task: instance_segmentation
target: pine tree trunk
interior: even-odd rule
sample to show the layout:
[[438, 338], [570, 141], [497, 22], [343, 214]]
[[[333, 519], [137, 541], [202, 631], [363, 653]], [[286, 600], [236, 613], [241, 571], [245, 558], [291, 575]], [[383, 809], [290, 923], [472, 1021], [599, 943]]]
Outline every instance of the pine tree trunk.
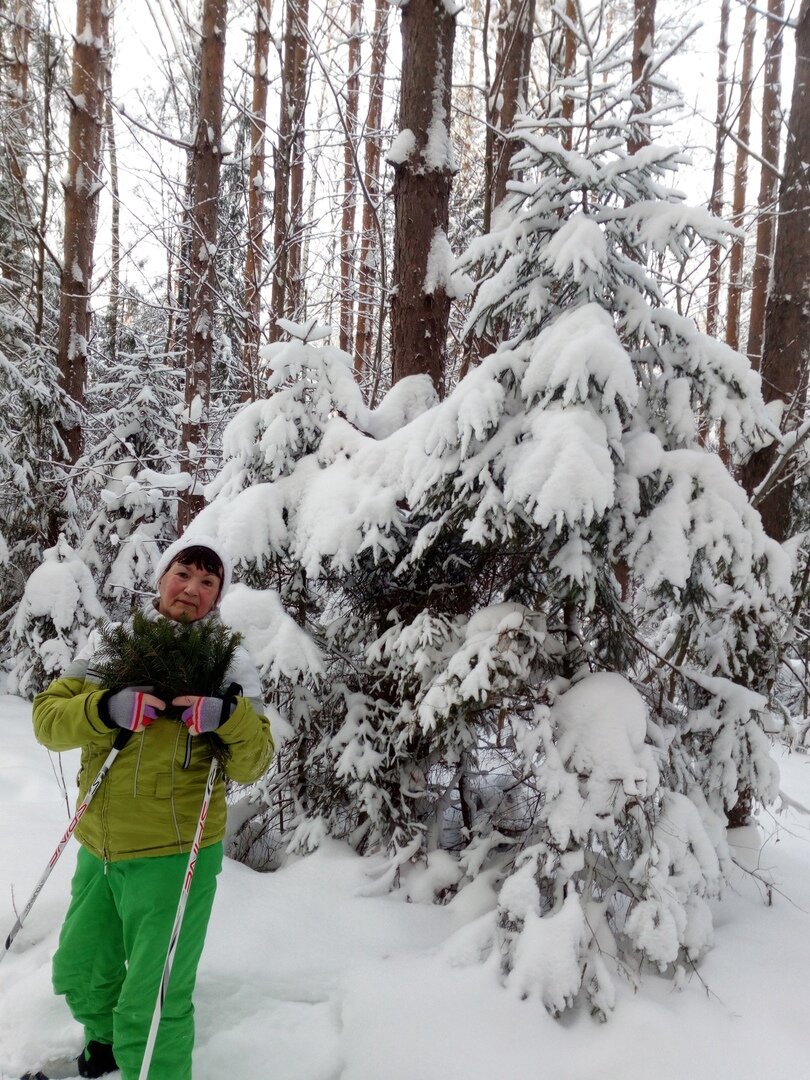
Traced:
[[[718, 47], [717, 108], [715, 128], [716, 136], [712, 191], [709, 207], [711, 213], [718, 217], [722, 216], [723, 211], [725, 162], [724, 157], [727, 96], [728, 26], [729, 22], [730, 0], [721, 0], [720, 35]], [[714, 336], [717, 329], [721, 283], [721, 248], [719, 243], [714, 243], [710, 250], [709, 262], [706, 331], [708, 335]]]
[[[574, 72], [576, 64], [576, 57], [577, 37], [571, 26], [576, 26], [578, 22], [577, 7], [576, 0], [566, 0], [565, 11], [567, 22], [563, 24], [563, 61], [562, 78], [569, 78]], [[573, 144], [573, 132], [570, 126], [574, 113], [574, 100], [571, 94], [563, 91], [562, 116], [565, 125], [562, 132], [561, 141], [566, 149], [571, 149]]]
[[450, 141], [451, 81], [455, 18], [441, 0], [411, 0], [402, 10], [402, 72], [400, 114], [400, 131], [411, 130], [416, 144], [405, 160], [394, 164], [395, 227], [393, 280], [394, 292], [391, 306], [393, 383], [410, 374], [428, 373], [439, 394], [444, 392], [444, 368], [450, 301], [440, 278], [432, 288], [426, 280], [431, 254], [440, 258], [442, 246], [447, 244], [451, 181], [455, 168]]
[[752, 280], [752, 291], [747, 352], [754, 368], [760, 368], [768, 285], [772, 260], [776, 205], [778, 194], [778, 168], [780, 152], [781, 112], [780, 106], [784, 0], [769, 0], [768, 9], [771, 18], [766, 19], [765, 59], [763, 77], [761, 156], [772, 168], [761, 165], [756, 248]]
[[11, 197], [15, 222], [14, 231], [8, 248], [0, 262], [0, 273], [16, 291], [21, 291], [23, 284], [19, 277], [27, 242], [26, 230], [23, 223], [29, 221], [31, 212], [26, 185], [26, 153], [31, 121], [29, 95], [29, 48], [31, 37], [31, 0], [16, 0], [11, 6], [9, 14], [11, 23], [7, 77], [3, 104], [5, 113], [2, 124], [4, 148], [7, 159], [11, 185]]
[[274, 318], [269, 329], [269, 340], [278, 341], [282, 331], [274, 319], [294, 316], [299, 301], [300, 281], [296, 280], [300, 267], [300, 235], [296, 235], [300, 222], [301, 200], [303, 196], [303, 127], [306, 98], [306, 67], [307, 59], [306, 40], [301, 33], [301, 26], [307, 24], [308, 0], [286, 0], [278, 137], [274, 161], [274, 183], [273, 276], [271, 307]]
[[51, 31], [51, 7], [46, 7], [47, 21], [42, 35], [43, 49], [42, 118], [42, 141], [41, 188], [35, 270], [35, 297], [34, 342], [41, 344], [45, 328], [45, 267], [48, 254], [46, 248], [46, 232], [50, 209], [51, 161], [52, 157], [51, 134], [52, 129], [51, 106], [56, 75], [56, 65], [52, 62], [53, 38]]
[[193, 477], [192, 487], [181, 496], [178, 514], [178, 525], [181, 532], [202, 507], [204, 500], [199, 488], [206, 446], [211, 375], [214, 341], [214, 306], [216, 283], [217, 212], [219, 195], [224, 77], [225, 35], [227, 16], [227, 0], [204, 0], [203, 12], [198, 121], [193, 154], [193, 182], [194, 200], [190, 215], [189, 304], [186, 339], [185, 412], [181, 438], [181, 468]]
[[[511, 165], [512, 156], [519, 145], [509, 138], [517, 114], [525, 109], [535, 11], [535, 0], [502, 0], [498, 27], [496, 68], [492, 86], [487, 88], [487, 116], [485, 158], [485, 198], [483, 232], [489, 232], [493, 212], [507, 195], [507, 183], [513, 176]], [[491, 354], [508, 333], [508, 321], [497, 321], [483, 338], [469, 335], [459, 375], [463, 376], [484, 357]], [[490, 8], [487, 4], [487, 23]]]
[[292, 116], [292, 125], [290, 151], [289, 225], [287, 274], [286, 309], [288, 318], [297, 321], [304, 317], [303, 258], [303, 230], [305, 135], [305, 113], [307, 97], [308, 47], [304, 31], [308, 22], [308, 0], [295, 0], [296, 16], [292, 23], [294, 46], [293, 79], [290, 86], [289, 105]]
[[165, 289], [167, 318], [164, 350], [164, 354], [167, 358], [174, 352], [175, 344], [175, 331], [177, 315], [177, 299], [175, 293], [175, 267], [177, 260], [173, 243], [165, 243], [164, 248], [166, 256], [166, 272]]
[[177, 238], [176, 309], [176, 324], [173, 342], [167, 352], [171, 353], [178, 352], [177, 367], [183, 363], [180, 354], [187, 335], [187, 328], [190, 300], [192, 228], [192, 209], [194, 205], [194, 197], [195, 155], [193, 149], [186, 152], [186, 164], [180, 225]]
[[[753, 53], [756, 30], [754, 5], [749, 3], [746, 8], [743, 36], [743, 52], [738, 125], [738, 141], [734, 181], [733, 205], [731, 223], [739, 228], [743, 227], [746, 198], [748, 147], [750, 139], [750, 122], [753, 85], [752, 71]], [[726, 343], [738, 350], [740, 343], [740, 322], [743, 280], [743, 267], [745, 242], [743, 238], [733, 240], [730, 253], [726, 337]]]
[[[772, 286], [768, 297], [762, 365], [763, 393], [766, 401], [784, 400], [786, 408], [782, 426], [784, 431], [796, 427], [803, 417], [810, 356], [810, 340], [807, 329], [810, 324], [810, 221], [810, 176], [807, 171], [810, 160], [810, 0], [803, 0], [796, 24], [796, 59], [791, 111], [787, 134], [783, 177], [780, 188], [779, 219], [774, 257]], [[759, 508], [765, 529], [771, 537], [781, 542], [791, 535], [791, 501], [794, 483], [792, 477], [786, 475], [759, 499]], [[768, 447], [753, 454], [743, 471], [742, 480], [749, 494], [761, 483], [776, 459], [776, 448]]]
[[108, 63], [105, 80], [107, 96], [105, 104], [105, 132], [109, 164], [110, 192], [112, 197], [110, 242], [111, 248], [110, 288], [106, 320], [107, 354], [110, 363], [114, 364], [117, 358], [120, 294], [121, 245], [120, 240], [120, 195], [117, 150], [112, 103], [112, 69]]
[[[323, 151], [323, 142], [318, 140], [307, 155], [307, 190], [306, 208], [301, 220], [311, 223], [315, 218], [318, 197], [322, 190], [319, 166]], [[302, 227], [300, 231], [301, 241], [300, 277], [302, 282], [306, 283], [309, 271], [309, 261], [312, 237], [312, 229]], [[320, 96], [313, 130], [319, 132], [323, 130], [326, 116], [330, 90], [328, 83], [325, 79], [320, 82]], [[327, 322], [331, 325], [335, 320], [332, 314], [332, 305], [340, 306], [340, 292], [338, 288], [330, 294]], [[299, 320], [307, 321], [306, 303], [308, 294], [305, 286], [302, 291], [302, 305], [299, 310]], [[331, 50], [330, 34], [326, 33], [326, 49]]]
[[[482, 231], [485, 235], [490, 231], [492, 206], [491, 193], [493, 189], [495, 164], [494, 155], [494, 132], [490, 123], [493, 103], [492, 81], [490, 67], [490, 53], [489, 44], [492, 13], [492, 0], [485, 0], [482, 23], [482, 54], [484, 78], [484, 113], [486, 122], [484, 156], [484, 198]], [[477, 362], [477, 346], [475, 350], [475, 362]], [[465, 370], [469, 363], [465, 358]], [[498, 46], [501, 39], [497, 38]]]
[[76, 463], [82, 449], [82, 427], [78, 412], [84, 404], [90, 324], [89, 304], [97, 214], [103, 110], [104, 56], [107, 38], [108, 9], [104, 0], [77, 0], [77, 28], [73, 50], [68, 157], [65, 180], [64, 241], [59, 327], [58, 360], [61, 387], [78, 407], [74, 420], [59, 426], [67, 463]]
[[630, 119], [631, 134], [628, 140], [628, 153], [635, 153], [650, 142], [649, 127], [649, 119], [645, 120], [652, 107], [652, 86], [647, 76], [647, 66], [653, 55], [654, 49], [656, 0], [635, 0], [634, 9], [634, 35], [631, 65], [633, 92], [635, 100]]
[[[375, 230], [374, 215], [381, 202], [380, 176], [382, 111], [385, 68], [388, 44], [388, 19], [390, 7], [388, 0], [375, 0], [375, 15], [369, 81], [369, 99], [365, 130], [364, 182], [368, 198], [363, 201], [358, 270], [357, 328], [355, 350], [355, 376], [361, 383], [370, 366], [376, 309], [374, 298], [374, 290], [378, 275], [373, 253]], [[382, 255], [377, 252], [376, 260]]]
[[341, 290], [339, 346], [342, 350], [349, 353], [353, 352], [354, 324], [354, 299], [353, 292], [356, 202], [356, 187], [355, 160], [357, 137], [362, 6], [361, 0], [351, 0], [349, 7], [350, 27], [348, 41], [348, 71], [345, 89], [345, 128], [343, 198], [340, 243], [340, 268]]
[[250, 163], [247, 214], [247, 248], [245, 268], [245, 322], [243, 346], [243, 374], [242, 401], [256, 400], [258, 392], [258, 351], [260, 340], [260, 295], [264, 256], [264, 200], [266, 159], [265, 154], [265, 133], [268, 91], [268, 68], [270, 39], [270, 0], [257, 0], [254, 39], [254, 61], [251, 111], [249, 128], [250, 140]]
[[295, 0], [286, 0], [285, 11], [285, 26], [279, 106], [278, 137], [274, 153], [273, 234], [273, 268], [271, 298], [272, 318], [269, 329], [269, 340], [275, 343], [281, 336], [281, 330], [275, 320], [285, 315], [287, 274], [287, 240], [290, 169], [290, 144], [291, 122], [289, 103], [289, 90], [294, 59], [294, 40], [292, 30], [295, 8]]
[[493, 105], [490, 121], [496, 130], [493, 141], [493, 179], [489, 202], [493, 211], [506, 195], [508, 181], [512, 175], [510, 167], [512, 156], [518, 145], [507, 137], [513, 128], [516, 115], [525, 109], [535, 5], [534, 0], [504, 0], [499, 35], [500, 46], [495, 81], [490, 94]]
[[[191, 271], [190, 267], [192, 236], [192, 217], [195, 198], [194, 188], [195, 176], [195, 151], [193, 147], [186, 151], [184, 186], [180, 222], [177, 238], [176, 270], [175, 277], [176, 302], [172, 302], [170, 290], [169, 295], [170, 320], [167, 335], [167, 356], [173, 356], [177, 367], [186, 365], [183, 350], [187, 338], [191, 283]], [[191, 34], [191, 70], [184, 64], [181, 69], [187, 74], [189, 115], [188, 122], [188, 131], [195, 131], [198, 122], [199, 90], [201, 79], [201, 41], [198, 34]]]

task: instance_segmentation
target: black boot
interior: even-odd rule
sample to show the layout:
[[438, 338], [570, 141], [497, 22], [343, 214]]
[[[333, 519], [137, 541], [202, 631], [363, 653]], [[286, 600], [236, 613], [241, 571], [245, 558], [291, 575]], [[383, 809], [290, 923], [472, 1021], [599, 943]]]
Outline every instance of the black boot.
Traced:
[[91, 1040], [77, 1060], [78, 1072], [81, 1077], [97, 1078], [114, 1071], [118, 1068], [113, 1053], [112, 1045]]

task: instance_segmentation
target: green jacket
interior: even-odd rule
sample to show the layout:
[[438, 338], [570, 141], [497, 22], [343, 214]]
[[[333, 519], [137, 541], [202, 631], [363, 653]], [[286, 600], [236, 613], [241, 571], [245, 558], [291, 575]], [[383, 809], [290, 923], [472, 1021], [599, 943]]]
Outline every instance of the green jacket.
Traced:
[[[186, 852], [191, 848], [212, 758], [212, 749], [207, 739], [191, 736], [179, 721], [159, 717], [151, 726], [134, 735], [118, 755], [106, 779], [75, 830], [78, 839], [93, 855], [108, 861]], [[36, 739], [54, 752], [81, 747], [81, 765], [78, 779], [80, 803], [108, 754], [116, 736], [99, 716], [98, 706], [104, 691], [94, 679], [87, 660], [76, 660], [64, 675], [36, 697], [32, 709]], [[256, 780], [268, 769], [274, 749], [268, 720], [260, 715], [250, 697], [239, 697], [232, 715], [216, 732], [228, 750], [225, 770], [229, 779], [246, 784]], [[208, 846], [224, 838], [226, 814], [225, 787], [220, 773], [215, 787], [201, 845]], [[239, 649], [243, 680], [247, 653]]]

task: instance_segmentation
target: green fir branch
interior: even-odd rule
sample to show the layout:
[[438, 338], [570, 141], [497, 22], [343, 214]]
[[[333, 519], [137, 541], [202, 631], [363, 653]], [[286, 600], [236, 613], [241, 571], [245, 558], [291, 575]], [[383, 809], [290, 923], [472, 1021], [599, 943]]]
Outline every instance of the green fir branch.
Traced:
[[221, 696], [226, 689], [225, 679], [242, 638], [218, 621], [187, 622], [164, 619], [152, 620], [139, 611], [129, 623], [107, 623], [100, 628], [101, 642], [95, 666], [103, 685], [114, 691], [129, 686], [149, 686], [154, 688], [154, 693], [168, 702], [180, 695]]

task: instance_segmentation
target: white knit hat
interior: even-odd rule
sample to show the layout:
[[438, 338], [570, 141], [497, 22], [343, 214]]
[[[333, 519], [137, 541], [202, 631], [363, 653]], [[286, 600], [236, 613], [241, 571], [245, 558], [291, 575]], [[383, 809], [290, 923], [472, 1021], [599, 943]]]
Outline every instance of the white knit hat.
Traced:
[[232, 574], [232, 562], [224, 546], [218, 541], [208, 535], [187, 531], [164, 551], [157, 565], [155, 572], [155, 586], [158, 587], [161, 579], [175, 558], [184, 551], [193, 547], [201, 547], [209, 549], [220, 559], [223, 569], [222, 583], [217, 602], [221, 601], [230, 586]]

